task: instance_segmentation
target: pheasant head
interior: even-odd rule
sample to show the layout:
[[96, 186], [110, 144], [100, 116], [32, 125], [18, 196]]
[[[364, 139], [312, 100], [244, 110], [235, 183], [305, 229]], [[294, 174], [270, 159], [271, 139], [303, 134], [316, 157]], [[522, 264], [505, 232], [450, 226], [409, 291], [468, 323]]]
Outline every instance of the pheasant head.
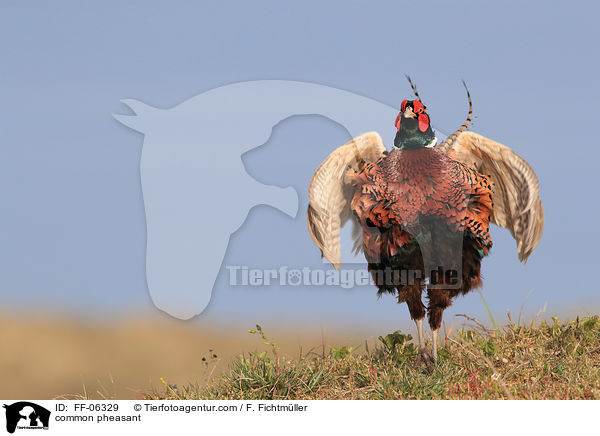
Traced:
[[420, 100], [405, 100], [401, 104], [401, 110], [396, 119], [395, 125], [398, 130], [393, 144], [400, 149], [418, 149], [435, 145], [437, 140], [431, 127], [429, 115], [425, 111], [426, 108]]

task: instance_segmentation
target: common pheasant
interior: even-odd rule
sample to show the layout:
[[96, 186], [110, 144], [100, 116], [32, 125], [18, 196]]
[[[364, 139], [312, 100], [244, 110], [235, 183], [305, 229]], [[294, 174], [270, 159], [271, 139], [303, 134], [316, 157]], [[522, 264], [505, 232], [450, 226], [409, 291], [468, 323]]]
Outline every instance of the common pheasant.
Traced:
[[[541, 238], [544, 220], [537, 176], [528, 163], [507, 147], [475, 133], [465, 131], [472, 120], [472, 103], [468, 88], [469, 113], [464, 124], [439, 145], [432, 129], [428, 113], [415, 87], [409, 79], [417, 100], [403, 100], [395, 125], [397, 130], [393, 150], [387, 151], [379, 134], [371, 132], [360, 135], [331, 153], [315, 172], [310, 183], [307, 220], [310, 235], [323, 254], [337, 269], [341, 265], [340, 243], [340, 229], [348, 219], [354, 222], [355, 249], [363, 251], [379, 294], [390, 293], [397, 295], [399, 303], [407, 302], [411, 317], [417, 325], [420, 358], [429, 366], [437, 360], [437, 334], [441, 325], [443, 312], [457, 296], [481, 286], [481, 259], [489, 253], [492, 243], [489, 232], [490, 222], [508, 229], [516, 240], [519, 259], [525, 262]], [[425, 347], [422, 323], [426, 313], [432, 332], [432, 354]], [[425, 290], [428, 302], [427, 307], [421, 299]]]

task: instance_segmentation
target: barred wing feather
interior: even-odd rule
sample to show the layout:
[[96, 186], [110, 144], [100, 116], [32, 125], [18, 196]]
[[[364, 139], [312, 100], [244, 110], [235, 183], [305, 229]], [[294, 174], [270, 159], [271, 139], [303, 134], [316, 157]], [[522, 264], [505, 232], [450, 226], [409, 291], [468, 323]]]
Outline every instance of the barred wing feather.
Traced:
[[[337, 270], [341, 264], [340, 230], [352, 215], [350, 211], [350, 203], [352, 195], [351, 186], [345, 178], [346, 171], [351, 168], [357, 171], [362, 168], [363, 161], [375, 162], [381, 157], [386, 149], [379, 134], [375, 132], [369, 132], [355, 138], [331, 153], [316, 170], [310, 182], [308, 193], [309, 203], [307, 214], [307, 223], [309, 232], [316, 245], [320, 248], [323, 257], [329, 260]], [[360, 248], [361, 231], [353, 231], [354, 243], [355, 250]]]
[[525, 263], [533, 250], [537, 245], [542, 235], [544, 223], [544, 214], [539, 192], [539, 183], [535, 172], [525, 160], [509, 148], [499, 143], [472, 132], [463, 132], [457, 139], [449, 153], [456, 159], [467, 165], [474, 165], [479, 172], [490, 176], [495, 185], [493, 197], [494, 206], [492, 217], [492, 222], [509, 230], [516, 241], [519, 260]]

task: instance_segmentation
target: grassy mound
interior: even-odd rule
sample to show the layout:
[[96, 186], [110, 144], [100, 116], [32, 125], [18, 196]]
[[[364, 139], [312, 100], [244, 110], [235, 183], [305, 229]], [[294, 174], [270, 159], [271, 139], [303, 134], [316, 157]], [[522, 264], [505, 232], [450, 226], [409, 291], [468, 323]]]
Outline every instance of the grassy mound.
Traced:
[[320, 354], [310, 353], [293, 360], [284, 359], [280, 354], [277, 345], [267, 337], [259, 326], [250, 332], [261, 336], [264, 343], [270, 346], [270, 350], [239, 357], [222, 377], [203, 387], [196, 385], [181, 387], [165, 384], [164, 391], [145, 394], [146, 399], [262, 399], [279, 400], [302, 399], [600, 399], [600, 316], [595, 316], [567, 323], [561, 323], [555, 318], [553, 323], [543, 322], [522, 327], [511, 323], [502, 329], [489, 330], [472, 319], [469, 327], [446, 339], [439, 351], [439, 360], [432, 371], [416, 363], [416, 349], [411, 336], [396, 332], [380, 338], [378, 345], [369, 351], [368, 347], [360, 354], [348, 347], [334, 348]]

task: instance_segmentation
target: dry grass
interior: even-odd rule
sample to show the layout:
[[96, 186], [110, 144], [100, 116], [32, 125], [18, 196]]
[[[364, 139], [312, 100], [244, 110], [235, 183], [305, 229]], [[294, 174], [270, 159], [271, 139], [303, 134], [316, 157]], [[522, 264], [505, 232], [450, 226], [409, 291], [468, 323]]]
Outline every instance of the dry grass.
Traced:
[[[130, 316], [119, 319], [79, 319], [40, 314], [20, 314], [16, 310], [9, 312], [0, 312], [0, 387], [0, 399], [26, 399], [80, 398], [101, 399], [135, 399], [145, 392], [163, 387], [161, 377], [178, 386], [192, 382], [204, 387], [213, 377], [220, 377], [228, 368], [240, 353], [256, 350], [256, 341], [241, 324], [220, 325], [200, 319], [185, 322], [165, 316]], [[295, 329], [290, 325], [270, 323], [269, 329], [278, 331], [281, 351], [297, 357], [298, 343], [314, 344], [321, 342], [321, 333], [318, 325]], [[328, 344], [348, 343], [357, 333], [341, 328], [331, 328], [327, 336]]]
[[[376, 347], [366, 345], [361, 353], [346, 347], [325, 349], [290, 359], [281, 353], [276, 343], [269, 339], [258, 326], [254, 334], [261, 336], [269, 351], [254, 352], [241, 356], [232, 363], [228, 372], [204, 386], [194, 385], [180, 386], [164, 383], [163, 388], [144, 395], [149, 399], [600, 399], [600, 317], [595, 316], [567, 323], [535, 321], [526, 326], [510, 324], [499, 330], [489, 330], [470, 318], [465, 328], [446, 338], [445, 344], [439, 351], [439, 361], [430, 373], [423, 365], [416, 364], [416, 350], [409, 336], [398, 332], [382, 337]], [[208, 369], [214, 364], [208, 360], [204, 364]]]
[[[159, 378], [164, 377], [175, 383], [194, 381], [205, 383], [206, 378], [201, 359], [209, 354], [209, 349], [219, 347], [219, 358], [223, 358], [223, 371], [249, 340], [242, 329], [237, 333], [215, 327], [201, 326], [166, 318], [145, 318], [109, 322], [38, 316], [37, 317], [0, 316], [0, 346], [3, 351], [0, 355], [0, 397], [4, 399], [41, 399], [85, 397], [93, 399], [111, 398], [118, 399], [134, 399], [148, 390], [162, 386]], [[213, 372], [220, 376], [221, 366]]]
[[[445, 343], [440, 350], [440, 360], [431, 373], [415, 362], [416, 353], [409, 336], [396, 332], [381, 339], [354, 340], [369, 334], [368, 329], [361, 328], [360, 333], [343, 328], [328, 330], [325, 346], [318, 326], [289, 329], [270, 324], [266, 332], [277, 331], [276, 343], [259, 329], [250, 335], [241, 327], [224, 328], [200, 323], [184, 323], [166, 318], [129, 320], [110, 324], [46, 318], [5, 317], [0, 320], [0, 345], [5, 352], [0, 355], [0, 396], [5, 399], [100, 398], [125, 399], [129, 398], [310, 399], [389, 399], [393, 398], [494, 399], [504, 398], [533, 399], [600, 398], [600, 317], [590, 317], [572, 322], [532, 322], [525, 325], [511, 323], [499, 330], [489, 330], [468, 317], [460, 331], [450, 327]], [[300, 344], [320, 344], [312, 349], [300, 349]]]

